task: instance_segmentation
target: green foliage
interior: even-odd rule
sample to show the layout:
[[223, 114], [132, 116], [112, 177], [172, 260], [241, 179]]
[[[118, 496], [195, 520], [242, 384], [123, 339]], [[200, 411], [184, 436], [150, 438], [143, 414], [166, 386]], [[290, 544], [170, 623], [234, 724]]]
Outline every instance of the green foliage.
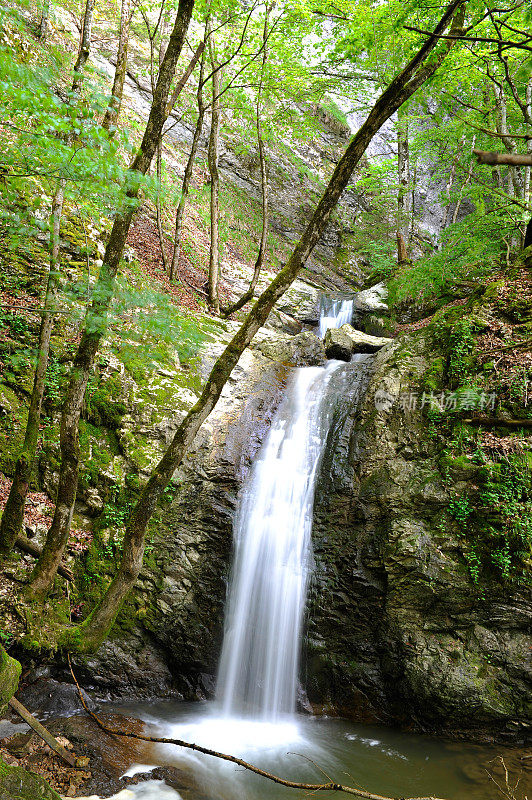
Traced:
[[477, 212], [469, 215], [462, 221], [448, 227], [442, 234], [442, 249], [417, 260], [393, 277], [388, 284], [390, 303], [395, 304], [409, 300], [423, 301], [440, 297], [450, 299], [449, 294], [455, 284], [465, 280], [480, 280], [499, 267], [502, 250], [502, 237], [508, 234], [511, 222], [508, 218], [499, 213], [486, 214]]
[[97, 372], [91, 379], [87, 388], [85, 399], [85, 407], [87, 418], [98, 427], [105, 426], [113, 430], [119, 427], [123, 416], [127, 411], [127, 406], [124, 401], [122, 386], [119, 375], [115, 375], [103, 381]]
[[361, 252], [367, 259], [371, 265], [372, 269], [371, 278], [370, 282], [378, 282], [388, 279], [397, 267], [395, 248], [391, 240], [384, 237], [377, 240], [373, 240], [367, 237], [361, 247]]
[[475, 347], [475, 339], [473, 331], [473, 324], [470, 318], [464, 317], [454, 324], [451, 328], [448, 337], [449, 352], [447, 369], [450, 382], [452, 386], [462, 386], [468, 382], [472, 366], [472, 361], [471, 357]]
[[63, 365], [57, 359], [53, 353], [49, 357], [46, 374], [45, 385], [45, 401], [48, 407], [55, 409], [59, 409], [63, 399], [63, 390], [65, 383], [65, 377]]
[[112, 306], [113, 319], [110, 327], [134, 345], [135, 358], [141, 361], [147, 371], [158, 365], [168, 363], [169, 349], [174, 350], [181, 362], [188, 362], [195, 356], [204, 337], [202, 330], [196, 319], [177, 308], [166, 294], [151, 289], [131, 286], [127, 279], [119, 277], [117, 283]]
[[473, 508], [469, 500], [466, 496], [461, 496], [450, 501], [448, 507], [449, 513], [455, 520], [461, 524], [465, 524], [473, 512]]
[[532, 459], [529, 453], [511, 457], [485, 470], [486, 480], [479, 497], [481, 503], [491, 510], [497, 521], [489, 530], [495, 543], [492, 558], [504, 577], [509, 577], [511, 568], [523, 567], [524, 562], [531, 557], [532, 543], [532, 476], [530, 466]]
[[117, 485], [113, 485], [108, 492], [107, 497], [99, 523], [100, 528], [110, 528], [114, 535], [106, 543], [105, 554], [108, 556], [112, 555], [117, 541], [116, 537], [117, 529], [122, 528], [125, 524], [129, 516], [132, 505], [131, 498], [127, 496], [127, 491], [125, 492]]
[[460, 496], [450, 501], [448, 508], [449, 515], [459, 523], [465, 541], [464, 554], [472, 580], [476, 584], [485, 583], [491, 574], [508, 583], [530, 580], [529, 566], [532, 554], [532, 476], [530, 468], [532, 457], [525, 453], [506, 458], [501, 461], [484, 463], [480, 471], [482, 483], [476, 499]]
[[333, 98], [327, 93], [322, 99], [320, 105], [328, 116], [331, 117], [339, 123], [340, 129], [349, 130], [349, 124], [345, 113]]

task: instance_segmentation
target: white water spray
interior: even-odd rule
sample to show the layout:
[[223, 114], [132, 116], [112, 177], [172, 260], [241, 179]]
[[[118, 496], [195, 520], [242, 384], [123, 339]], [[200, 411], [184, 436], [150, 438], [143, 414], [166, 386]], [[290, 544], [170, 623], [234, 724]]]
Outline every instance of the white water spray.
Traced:
[[218, 680], [217, 697], [226, 716], [249, 715], [258, 720], [274, 722], [295, 710], [300, 638], [311, 556], [311, 530], [315, 483], [329, 428], [332, 406], [327, 394], [327, 386], [333, 372], [343, 365], [333, 360], [324, 367], [303, 368], [296, 370], [266, 439], [255, 461], [241, 495], [235, 526], [236, 552]]

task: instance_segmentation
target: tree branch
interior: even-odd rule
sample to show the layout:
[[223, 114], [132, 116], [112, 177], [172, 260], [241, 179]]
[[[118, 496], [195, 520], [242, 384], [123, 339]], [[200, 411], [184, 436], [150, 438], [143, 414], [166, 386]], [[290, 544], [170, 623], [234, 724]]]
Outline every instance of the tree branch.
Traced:
[[[81, 702], [89, 716], [95, 721], [99, 728], [108, 734], [156, 743], [171, 744], [182, 747], [223, 760], [228, 761], [265, 778], [275, 783], [289, 788], [300, 789], [311, 792], [318, 791], [337, 791], [350, 794], [368, 800], [393, 800], [395, 799], [373, 793], [366, 790], [331, 782], [323, 784], [310, 784], [287, 780], [266, 771], [240, 758], [192, 743], [183, 740], [164, 737], [154, 737], [137, 733], [120, 731], [109, 728], [97, 715], [88, 708], [77, 680], [74, 674], [69, 654], [68, 656], [70, 671], [76, 685]], [[431, 795], [430, 797], [404, 798], [402, 800], [442, 800]]]
[[[471, 37], [460, 35], [451, 35], [439, 34], [437, 38], [457, 41], [461, 41], [479, 43], [487, 43], [499, 45], [501, 40], [488, 37]], [[532, 46], [527, 46], [526, 42], [532, 41], [532, 36], [527, 36], [523, 42], [505, 41], [503, 47], [505, 49], [514, 48], [526, 50], [532, 52]], [[416, 27], [404, 26], [405, 30], [409, 30], [426, 36], [434, 36], [434, 34], [429, 31], [425, 31]]]
[[484, 151], [474, 148], [473, 153], [477, 158], [477, 163], [482, 164], [494, 165], [503, 164], [515, 166], [522, 165], [532, 165], [532, 154], [526, 154], [504, 153], [492, 151]]

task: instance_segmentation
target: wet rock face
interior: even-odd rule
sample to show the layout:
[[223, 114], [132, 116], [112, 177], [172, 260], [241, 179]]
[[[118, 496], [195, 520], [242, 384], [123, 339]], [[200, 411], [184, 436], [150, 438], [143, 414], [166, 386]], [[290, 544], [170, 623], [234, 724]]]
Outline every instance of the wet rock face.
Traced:
[[362, 404], [349, 406], [327, 448], [315, 504], [314, 543], [316, 565], [310, 599], [303, 672], [309, 700], [317, 708], [333, 709], [356, 717], [398, 722], [430, 731], [523, 739], [531, 731], [532, 667], [527, 651], [531, 646], [532, 602], [526, 586], [489, 585], [481, 596], [469, 576], [463, 542], [448, 527], [440, 528], [441, 512], [464, 485], [459, 474], [451, 482], [442, 480], [435, 444], [427, 433], [427, 422], [418, 411], [403, 411], [397, 401], [400, 393], [410, 390], [430, 366], [431, 348], [420, 334], [381, 350], [374, 358], [375, 370]]

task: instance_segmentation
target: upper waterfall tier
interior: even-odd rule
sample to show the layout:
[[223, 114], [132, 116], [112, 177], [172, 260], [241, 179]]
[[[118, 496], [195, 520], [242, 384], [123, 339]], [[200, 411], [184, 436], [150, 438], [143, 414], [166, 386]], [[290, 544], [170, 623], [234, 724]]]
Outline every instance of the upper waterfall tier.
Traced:
[[322, 305], [320, 313], [319, 328], [319, 335], [322, 339], [329, 328], [339, 328], [344, 324], [352, 322], [354, 308], [354, 304], [353, 300], [322, 300]]

